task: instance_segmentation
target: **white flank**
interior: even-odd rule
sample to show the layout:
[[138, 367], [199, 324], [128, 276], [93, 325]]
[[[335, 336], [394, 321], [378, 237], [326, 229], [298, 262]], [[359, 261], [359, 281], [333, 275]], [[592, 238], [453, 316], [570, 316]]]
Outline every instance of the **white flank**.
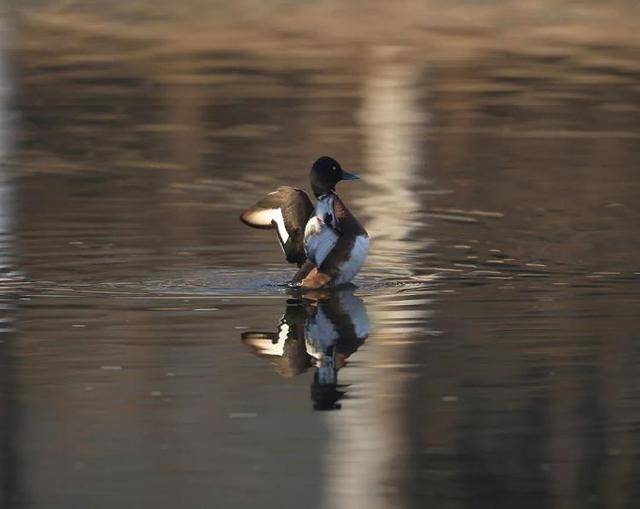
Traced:
[[370, 242], [369, 238], [365, 235], [359, 235], [356, 239], [349, 258], [342, 266], [340, 270], [340, 273], [336, 279], [335, 284], [337, 285], [346, 283], [352, 280], [361, 268], [367, 256]]
[[340, 336], [339, 332], [332, 321], [327, 317], [322, 308], [319, 308], [316, 314], [306, 322], [306, 349], [308, 354], [316, 359], [321, 360], [329, 348], [337, 342]]
[[324, 260], [337, 243], [338, 237], [337, 233], [324, 223], [320, 217], [314, 216], [308, 222], [305, 228], [305, 251], [308, 258], [317, 266], [321, 265]]
[[344, 291], [339, 294], [341, 307], [344, 313], [347, 313], [353, 325], [355, 334], [358, 339], [363, 340], [369, 336], [371, 329], [370, 322], [364, 305], [362, 300], [349, 291]]

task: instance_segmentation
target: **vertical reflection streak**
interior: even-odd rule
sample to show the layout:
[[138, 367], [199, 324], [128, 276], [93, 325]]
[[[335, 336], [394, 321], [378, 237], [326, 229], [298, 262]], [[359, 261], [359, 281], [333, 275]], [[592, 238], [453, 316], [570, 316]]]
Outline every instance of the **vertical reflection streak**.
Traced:
[[[370, 70], [364, 87], [361, 119], [366, 137], [366, 182], [374, 188], [356, 202], [356, 209], [364, 211], [371, 220], [365, 225], [373, 240], [369, 265], [376, 267], [399, 267], [402, 275], [409, 274], [417, 247], [409, 238], [421, 207], [416, 191], [421, 181], [420, 169], [424, 159], [420, 134], [424, 119], [421, 113], [419, 83], [421, 66], [400, 47], [377, 47], [372, 53]], [[356, 397], [344, 403], [342, 411], [327, 417], [331, 439], [326, 450], [327, 485], [324, 502], [326, 508], [353, 507], [381, 508], [390, 506], [389, 497], [393, 497], [393, 507], [402, 507], [396, 492], [402, 468], [397, 462], [406, 446], [401, 427], [402, 391], [408, 377], [395, 370], [379, 369], [384, 366], [405, 363], [406, 345], [385, 346], [374, 340], [358, 353], [356, 359], [367, 368], [346, 370], [344, 382], [356, 384], [349, 394]], [[407, 318], [416, 319], [416, 310], [406, 306], [389, 306], [387, 300], [370, 301], [374, 336], [392, 333], [394, 340], [401, 340], [412, 334], [413, 329]], [[383, 320], [389, 323], [407, 325], [393, 331], [376, 329]], [[418, 313], [424, 318], [429, 312], [421, 307]]]
[[371, 219], [366, 226], [375, 243], [371, 253], [372, 261], [383, 263], [392, 257], [396, 265], [399, 257], [409, 266], [410, 255], [417, 250], [410, 238], [421, 206], [416, 191], [423, 178], [420, 169], [425, 159], [420, 134], [426, 120], [421, 112], [419, 81], [421, 69], [418, 63], [404, 55], [401, 48], [386, 47], [376, 49], [373, 54], [373, 66], [364, 91], [364, 101], [361, 118], [366, 136], [366, 181], [375, 188], [359, 201], [358, 206], [363, 208]]

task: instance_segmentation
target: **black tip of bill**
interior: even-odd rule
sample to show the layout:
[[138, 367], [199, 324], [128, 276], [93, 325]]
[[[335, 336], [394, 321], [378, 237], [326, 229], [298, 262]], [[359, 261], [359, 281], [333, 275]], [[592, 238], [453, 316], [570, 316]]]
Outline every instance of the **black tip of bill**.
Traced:
[[356, 174], [347, 172], [343, 170], [342, 175], [342, 179], [345, 180], [356, 180], [360, 179], [360, 176]]

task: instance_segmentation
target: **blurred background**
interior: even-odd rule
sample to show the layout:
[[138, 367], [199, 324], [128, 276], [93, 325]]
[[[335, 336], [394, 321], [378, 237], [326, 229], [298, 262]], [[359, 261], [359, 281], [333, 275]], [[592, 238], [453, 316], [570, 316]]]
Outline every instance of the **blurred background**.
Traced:
[[[640, 235], [640, 5], [635, 1], [296, 1], [18, 0], [0, 4], [0, 499], [3, 507], [54, 508], [169, 507], [452, 508], [635, 508], [640, 490]], [[292, 276], [272, 233], [249, 229], [237, 221], [240, 211], [283, 183], [306, 188], [310, 164], [321, 155], [333, 156], [363, 180], [339, 185], [339, 193], [372, 236], [371, 252], [355, 288], [314, 301], [290, 294], [277, 285]], [[329, 338], [315, 327], [324, 318], [338, 325]]]

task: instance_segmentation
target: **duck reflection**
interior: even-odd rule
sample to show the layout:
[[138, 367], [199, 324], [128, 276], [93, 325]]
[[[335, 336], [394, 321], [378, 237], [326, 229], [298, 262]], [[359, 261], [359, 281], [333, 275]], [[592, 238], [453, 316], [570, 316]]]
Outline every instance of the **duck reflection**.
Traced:
[[311, 367], [315, 368], [314, 378], [311, 387], [311, 397], [315, 410], [332, 410], [340, 408], [339, 400], [345, 395], [345, 387], [338, 384], [337, 373], [346, 364], [346, 360], [363, 344], [370, 332], [370, 324], [363, 301], [354, 294], [355, 286], [351, 286], [332, 292], [306, 292], [298, 298], [289, 300], [276, 332], [248, 331], [242, 334], [242, 341], [252, 350], [255, 355], [269, 359], [275, 366], [280, 375], [288, 378], [301, 374]]

